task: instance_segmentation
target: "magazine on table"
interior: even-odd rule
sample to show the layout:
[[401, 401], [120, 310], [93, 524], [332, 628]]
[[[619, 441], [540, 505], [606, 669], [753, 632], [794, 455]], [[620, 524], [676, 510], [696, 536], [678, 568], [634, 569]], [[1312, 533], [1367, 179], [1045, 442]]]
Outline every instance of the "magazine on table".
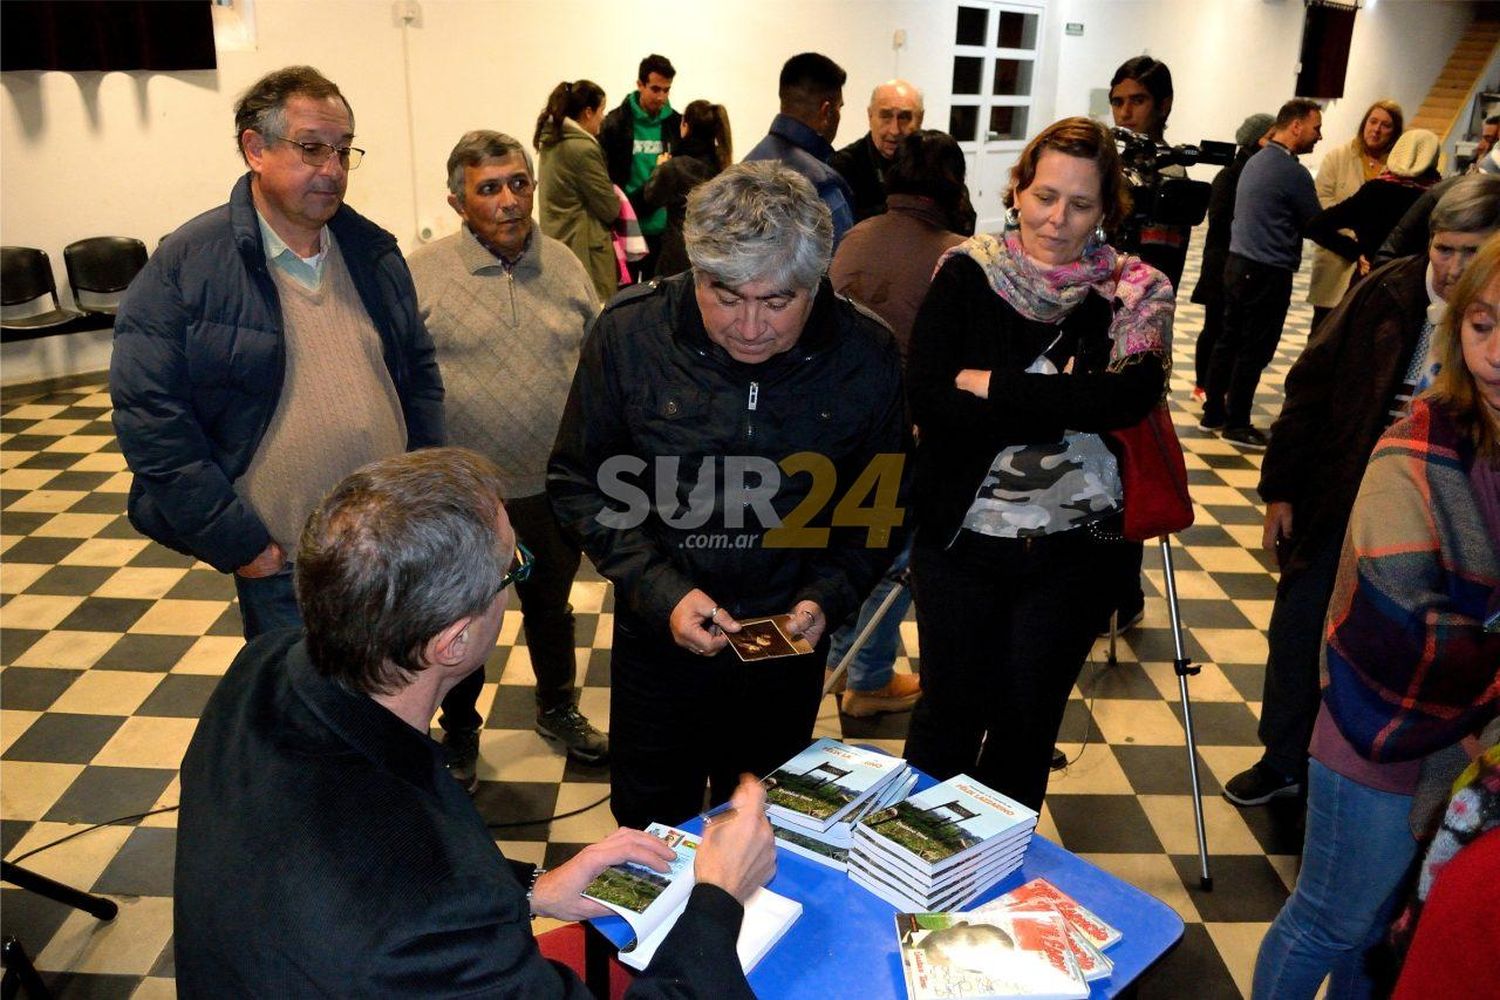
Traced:
[[[1068, 941], [1086, 981], [1092, 982], [1099, 979], [1109, 978], [1113, 971], [1113, 962], [1064, 916], [1064, 921], [1068, 936]], [[1039, 899], [1025, 902], [1006, 904], [1003, 899], [993, 901], [974, 908], [971, 913], [982, 913], [1000, 910], [1015, 912], [1051, 912], [1063, 916], [1049, 903]]]
[[909, 863], [917, 871], [933, 877], [991, 848], [998, 841], [1014, 838], [1028, 840], [1038, 820], [1036, 812], [964, 775], [960, 774], [894, 805], [863, 818], [856, 832], [856, 844], [861, 836]]
[[[584, 889], [583, 896], [598, 901], [626, 920], [636, 935], [635, 941], [619, 950], [619, 961], [633, 968], [644, 970], [684, 909], [694, 884], [693, 866], [700, 839], [696, 835], [655, 822], [645, 831], [663, 840], [676, 853], [666, 873], [628, 862], [605, 869]], [[746, 902], [736, 951], [747, 974], [800, 916], [803, 904], [761, 887]]]
[[1031, 998], [1035, 1000], [1084, 1000], [1091, 991], [1068, 943], [1065, 920], [1055, 911], [996, 911], [981, 913], [936, 912], [896, 914], [895, 922], [909, 1000], [981, 1000], [985, 998]]
[[1122, 933], [1046, 879], [1036, 878], [1005, 894], [996, 902], [1011, 905], [1041, 901], [1053, 906], [1098, 949], [1107, 949], [1121, 939]]
[[768, 815], [781, 823], [819, 832], [826, 830], [905, 774], [907, 766], [904, 760], [879, 752], [846, 745], [830, 738], [820, 738], [763, 779], [766, 790]]

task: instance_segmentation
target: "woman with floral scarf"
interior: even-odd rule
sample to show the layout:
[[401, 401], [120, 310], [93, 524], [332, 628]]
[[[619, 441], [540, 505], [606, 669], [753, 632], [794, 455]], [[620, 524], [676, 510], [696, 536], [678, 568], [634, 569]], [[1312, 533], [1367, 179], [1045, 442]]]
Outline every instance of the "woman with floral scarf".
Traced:
[[1174, 301], [1172, 286], [1160, 272], [1111, 248], [1105, 238], [1129, 212], [1128, 195], [1115, 142], [1103, 127], [1086, 118], [1067, 118], [1044, 129], [1023, 151], [1013, 173], [1004, 236], [977, 236], [945, 253], [915, 323], [908, 376], [911, 405], [919, 436], [912, 496], [918, 527], [912, 563], [922, 665], [922, 697], [914, 711], [905, 753], [911, 762], [941, 780], [963, 772], [1032, 808], [1039, 808], [1046, 789], [1053, 744], [1068, 696], [1092, 643], [1128, 547], [1117, 542], [1123, 501], [1118, 459], [1105, 443], [1104, 432], [1136, 424], [1161, 400], [1166, 382]]

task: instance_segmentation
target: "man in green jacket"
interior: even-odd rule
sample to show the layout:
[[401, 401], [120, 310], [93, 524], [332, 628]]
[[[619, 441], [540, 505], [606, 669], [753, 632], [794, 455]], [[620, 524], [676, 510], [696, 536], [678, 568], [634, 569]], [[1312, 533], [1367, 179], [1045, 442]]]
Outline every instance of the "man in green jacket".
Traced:
[[635, 92], [629, 94], [604, 120], [599, 136], [605, 155], [611, 180], [625, 193], [636, 213], [649, 250], [648, 256], [633, 265], [637, 282], [653, 278], [662, 235], [666, 226], [666, 208], [649, 209], [642, 201], [643, 187], [664, 154], [669, 154], [680, 138], [681, 115], [669, 105], [669, 95], [676, 70], [664, 55], [650, 54], [640, 62]]

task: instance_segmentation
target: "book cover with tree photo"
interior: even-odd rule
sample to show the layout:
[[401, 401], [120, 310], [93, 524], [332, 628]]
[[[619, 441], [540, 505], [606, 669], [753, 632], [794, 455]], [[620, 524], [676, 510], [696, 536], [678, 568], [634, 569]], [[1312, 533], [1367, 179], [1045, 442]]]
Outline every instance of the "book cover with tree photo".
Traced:
[[879, 786], [904, 767], [904, 760], [848, 746], [828, 738], [821, 738], [772, 773], [766, 781], [768, 803], [795, 816], [807, 817], [820, 823], [833, 820], [873, 788]]
[[1037, 816], [1035, 812], [964, 775], [959, 775], [867, 817], [860, 822], [866, 833], [905, 852], [931, 869], [945, 867], [944, 863], [974, 852], [981, 845], [1034, 828]]
[[697, 845], [697, 839], [681, 831], [661, 824], [651, 824], [646, 831], [666, 842], [676, 853], [666, 872], [658, 872], [644, 865], [628, 862], [606, 868], [588, 884], [583, 894], [607, 905], [641, 915], [686, 873], [686, 882], [691, 884], [691, 873]]
[[671, 875], [658, 873], [642, 866], [621, 866], [606, 868], [586, 888], [587, 895], [600, 901], [617, 905], [638, 913], [643, 913], [671, 883]]

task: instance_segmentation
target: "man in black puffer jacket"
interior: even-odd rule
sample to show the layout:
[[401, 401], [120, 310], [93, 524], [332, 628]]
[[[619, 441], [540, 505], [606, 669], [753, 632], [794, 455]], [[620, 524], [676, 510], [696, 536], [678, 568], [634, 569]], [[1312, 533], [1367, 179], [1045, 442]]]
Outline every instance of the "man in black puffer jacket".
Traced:
[[116, 431], [134, 478], [129, 499], [130, 522], [143, 534], [235, 576], [245, 635], [302, 624], [293, 595], [291, 557], [307, 515], [336, 482], [368, 461], [443, 442], [442, 384], [431, 340], [418, 316], [411, 277], [393, 236], [342, 204], [348, 171], [358, 165], [351, 109], [337, 87], [310, 67], [290, 67], [269, 74], [250, 88], [235, 107], [239, 148], [250, 170], [234, 187], [228, 203], [193, 219], [167, 238], [129, 288], [116, 321], [110, 379]]
[[[701, 810], [706, 780], [716, 803], [728, 798], [741, 771], [764, 775], [808, 744], [820, 699], [826, 630], [854, 611], [901, 545], [900, 468], [904, 429], [900, 358], [885, 324], [834, 293], [824, 276], [832, 248], [832, 217], [806, 178], [778, 163], [733, 166], [693, 192], [684, 229], [693, 271], [619, 296], [594, 324], [585, 345], [549, 469], [548, 490], [560, 520], [617, 588], [611, 668], [612, 809], [623, 826], [679, 821]], [[812, 653], [741, 663], [725, 635], [740, 632], [739, 617], [790, 614], [789, 631], [812, 645]]]

